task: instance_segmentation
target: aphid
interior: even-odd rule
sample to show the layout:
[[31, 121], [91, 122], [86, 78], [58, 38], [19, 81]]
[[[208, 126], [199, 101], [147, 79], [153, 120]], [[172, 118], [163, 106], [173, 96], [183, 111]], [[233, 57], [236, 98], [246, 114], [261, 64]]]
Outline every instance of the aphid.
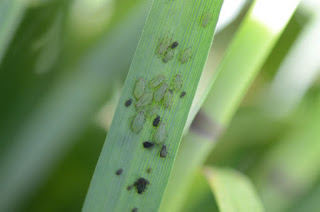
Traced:
[[136, 108], [142, 107], [146, 106], [151, 103], [153, 96], [154, 95], [150, 92], [148, 93], [146, 93], [140, 97], [136, 104]]
[[131, 190], [133, 187], [133, 185], [129, 185], [127, 188], [127, 190]]
[[159, 75], [155, 77], [149, 82], [149, 86], [152, 88], [154, 88], [160, 85], [165, 79], [166, 78], [162, 75]]
[[170, 107], [170, 106], [172, 102], [173, 97], [172, 90], [168, 89], [170, 90], [167, 90], [164, 96], [164, 101], [163, 99], [164, 103], [164, 104], [166, 108]]
[[154, 135], [154, 139], [155, 143], [159, 145], [160, 144], [164, 143], [165, 140], [167, 136], [167, 132], [165, 126], [166, 125], [162, 122], [158, 128], [156, 130]]
[[121, 175], [123, 171], [123, 169], [119, 169], [116, 171], [116, 175]]
[[157, 53], [161, 55], [163, 55], [167, 50], [171, 44], [171, 38], [169, 37], [165, 37], [160, 44], [158, 48], [158, 49]]
[[174, 79], [173, 86], [176, 91], [180, 90], [182, 86], [182, 84], [181, 75], [179, 74], [177, 74]]
[[152, 170], [152, 168], [148, 168], [147, 171], [148, 174], [150, 174]]
[[137, 208], [133, 208], [132, 211], [133, 212], [137, 212], [139, 210]]
[[144, 112], [139, 112], [135, 117], [132, 122], [131, 127], [132, 131], [135, 133], [139, 133], [143, 128], [143, 126], [145, 122], [146, 121]]
[[158, 89], [158, 90], [154, 92], [154, 99], [157, 103], [158, 102], [162, 100], [165, 93], [168, 87], [169, 86], [165, 83], [163, 83]]
[[166, 147], [166, 145], [163, 145], [160, 151], [160, 157], [162, 158], [166, 158], [166, 157], [168, 153]]
[[180, 98], [183, 98], [186, 94], [186, 92], [184, 91], [180, 94]]
[[128, 107], [130, 106], [133, 100], [131, 98], [129, 99], [125, 102], [125, 106]]
[[150, 184], [148, 180], [143, 178], [139, 178], [139, 179], [135, 181], [134, 185], [139, 195], [140, 194], [141, 194], [146, 190], [148, 185]]
[[168, 50], [165, 54], [162, 60], [163, 60], [163, 62], [167, 63], [169, 61], [173, 59], [174, 55], [174, 50]]
[[159, 109], [160, 108], [156, 105], [154, 105], [154, 106], [150, 108], [147, 112], [147, 117], [151, 117], [157, 113]]
[[212, 17], [211, 13], [207, 11], [208, 12], [206, 12], [202, 15], [202, 19], [201, 24], [203, 27], [207, 27], [210, 23], [212, 19]]
[[181, 55], [180, 60], [181, 63], [183, 64], [187, 62], [189, 62], [187, 61], [191, 58], [192, 54], [191, 48], [186, 48], [188, 49], [185, 49]]
[[172, 49], [176, 48], [178, 46], [178, 42], [176, 41], [172, 43], [171, 48]]
[[143, 147], [149, 149], [147, 148], [152, 148], [154, 145], [154, 143], [149, 141], [145, 141], [144, 143], [143, 141]]
[[136, 82], [135, 88], [134, 91], [134, 95], [136, 99], [138, 99], [144, 94], [145, 86], [145, 79], [143, 78], [139, 78]]
[[156, 118], [155, 118], [153, 122], [153, 126], [156, 127], [159, 125], [160, 121], [160, 117], [158, 114]]

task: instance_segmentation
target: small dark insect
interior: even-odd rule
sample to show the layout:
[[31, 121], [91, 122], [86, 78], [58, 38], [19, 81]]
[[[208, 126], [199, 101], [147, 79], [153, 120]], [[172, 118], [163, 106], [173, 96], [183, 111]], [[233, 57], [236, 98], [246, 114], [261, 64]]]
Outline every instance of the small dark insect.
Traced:
[[177, 47], [178, 46], [178, 42], [177, 41], [173, 42], [173, 44], [171, 45], [171, 49], [173, 49]]
[[129, 185], [127, 188], [127, 190], [131, 190], [133, 187], [133, 185]]
[[180, 98], [182, 98], [187, 94], [185, 93], [187, 92], [183, 91], [180, 96]]
[[151, 174], [152, 168], [148, 168], [147, 171], [148, 175], [150, 172]]
[[136, 208], [132, 209], [132, 212], [137, 212], [138, 210], [139, 209]]
[[123, 171], [123, 169], [119, 169], [116, 171], [116, 175], [121, 175]]
[[125, 102], [125, 106], [128, 107], [131, 105], [132, 101], [131, 97], [130, 99], [129, 99]]
[[138, 193], [138, 194], [142, 194], [147, 188], [147, 185], [151, 184], [149, 182], [149, 181], [143, 178], [139, 178], [134, 184], [134, 186], [135, 186]]
[[155, 118], [153, 122], [153, 126], [156, 127], [159, 125], [160, 121], [160, 117], [158, 114], [156, 118]]
[[150, 148], [154, 146], [154, 143], [153, 142], [145, 141], [143, 144], [144, 148]]
[[161, 150], [160, 153], [160, 157], [165, 158], [166, 158], [166, 157], [168, 153], [166, 147], [166, 145], [163, 145]]

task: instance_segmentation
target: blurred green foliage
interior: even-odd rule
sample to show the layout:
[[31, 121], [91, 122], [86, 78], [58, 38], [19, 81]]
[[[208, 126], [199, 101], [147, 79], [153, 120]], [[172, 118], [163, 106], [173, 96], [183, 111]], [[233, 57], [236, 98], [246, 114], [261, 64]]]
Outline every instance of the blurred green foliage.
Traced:
[[[22, 196], [17, 195], [17, 199], [10, 200], [14, 203], [13, 211], [69, 211], [80, 211], [98, 158], [112, 117], [112, 113], [101, 113], [103, 107], [113, 112], [118, 98], [112, 98], [114, 93], [118, 93], [124, 81], [144, 24], [151, 1], [143, 0], [100, 1], [109, 4], [109, 10], [103, 11], [109, 14], [109, 18], [104, 21], [89, 35], [80, 33], [88, 29], [84, 24], [79, 28], [72, 27], [71, 11], [75, 1], [53, 0], [31, 5], [19, 5], [14, 20], [12, 25], [10, 39], [6, 37], [7, 45], [0, 43], [0, 50], [6, 49], [0, 61], [0, 162], [2, 166], [8, 154], [17, 154], [24, 150], [22, 135], [28, 135], [25, 140], [31, 143], [30, 152], [37, 149], [35, 144], [42, 143], [52, 157], [48, 166], [34, 167], [26, 174], [35, 181], [26, 181], [27, 187]], [[285, 117], [277, 118], [269, 114], [261, 105], [264, 101], [264, 89], [268, 87], [274, 78], [280, 65], [311, 18], [305, 10], [297, 10], [264, 65], [235, 116], [207, 160], [206, 165], [231, 167], [247, 175], [252, 181], [267, 208], [279, 203], [279, 198], [276, 203], [271, 199], [264, 199], [264, 188], [271, 188], [265, 163], [274, 157], [272, 151], [277, 151], [281, 162], [283, 157], [288, 165], [295, 167], [295, 161], [302, 161], [305, 156], [317, 148], [319, 140], [318, 127], [312, 125], [318, 121], [319, 96], [320, 86], [319, 79], [314, 83], [293, 111]], [[319, 211], [320, 194], [319, 189], [320, 175], [319, 164], [316, 155], [300, 169], [290, 169], [293, 176], [303, 176], [299, 182], [305, 186], [302, 192], [292, 198], [288, 197], [277, 211], [286, 212]], [[214, 197], [204, 177], [198, 173], [188, 191], [188, 198], [181, 211], [218, 211]], [[298, 133], [301, 138], [297, 156], [295, 151], [289, 152], [290, 148], [280, 149], [281, 145]], [[3, 0], [0, 4], [0, 25], [6, 13], [1, 13], [5, 8]], [[45, 155], [41, 154], [34, 159], [38, 161], [46, 160]], [[277, 177], [283, 182], [287, 180], [286, 173]], [[229, 43], [225, 43], [225, 48], [218, 48], [217, 51], [223, 51]], [[43, 172], [31, 171], [43, 167]], [[33, 121], [34, 116], [44, 118]], [[20, 191], [13, 191], [13, 198]], [[232, 23], [228, 28], [238, 26]], [[23, 157], [19, 161], [23, 167]], [[105, 122], [102, 126], [98, 119]], [[0, 28], [0, 40], [3, 33]], [[60, 98], [59, 94], [63, 94], [65, 98]], [[271, 110], [277, 110], [276, 104]], [[41, 138], [36, 142], [32, 138]], [[98, 80], [101, 77], [108, 81]], [[3, 172], [0, 176], [0, 184], [2, 179]], [[241, 16], [236, 21], [241, 22]], [[15, 147], [21, 148], [15, 152]]]

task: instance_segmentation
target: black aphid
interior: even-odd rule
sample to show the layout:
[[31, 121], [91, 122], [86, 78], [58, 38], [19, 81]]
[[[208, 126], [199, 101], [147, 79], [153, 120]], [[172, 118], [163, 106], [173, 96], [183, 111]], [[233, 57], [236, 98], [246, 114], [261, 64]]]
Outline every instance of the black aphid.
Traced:
[[132, 212], [137, 212], [138, 210], [139, 209], [136, 208], [132, 209]]
[[152, 168], [148, 168], [147, 171], [148, 175], [150, 172], [151, 174]]
[[154, 146], [154, 143], [149, 141], [147, 141], [143, 142], [144, 149], [145, 148], [150, 148]]
[[147, 185], [151, 184], [149, 182], [149, 181], [143, 178], [139, 178], [134, 184], [135, 187], [138, 193], [138, 194], [142, 194], [147, 188]]
[[125, 102], [125, 106], [128, 107], [130, 106], [133, 100], [131, 98], [129, 99]]
[[173, 49], [177, 47], [178, 46], [178, 42], [177, 41], [173, 42], [173, 44], [171, 45], [171, 49]]
[[119, 169], [116, 171], [116, 175], [121, 175], [123, 171], [123, 169]]
[[127, 188], [127, 190], [131, 190], [133, 187], [133, 185], [129, 185]]
[[153, 122], [153, 126], [156, 127], [159, 125], [160, 121], [160, 117], [158, 114], [156, 118], [155, 118]]
[[168, 153], [166, 147], [166, 145], [163, 145], [161, 150], [160, 151], [160, 157], [165, 158], [166, 158], [166, 157]]
[[180, 98], [182, 98], [187, 94], [185, 93], [187, 92], [183, 91], [180, 96]]

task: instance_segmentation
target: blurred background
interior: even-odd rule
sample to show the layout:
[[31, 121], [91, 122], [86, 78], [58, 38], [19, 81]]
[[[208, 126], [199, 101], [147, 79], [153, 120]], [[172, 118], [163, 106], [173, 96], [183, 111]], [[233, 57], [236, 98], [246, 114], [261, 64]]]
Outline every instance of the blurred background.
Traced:
[[[20, 211], [31, 212], [80, 211], [97, 161], [115, 110], [136, 47], [151, 5], [152, 0], [0, 0], [0, 173], [0, 212]], [[257, 190], [267, 211], [291, 212], [320, 211], [320, 103], [319, 99], [320, 83], [320, 17], [317, 13], [320, 8], [320, 3], [316, 0], [302, 0], [287, 26], [262, 67], [236, 114], [206, 161], [210, 165], [231, 167], [249, 176]], [[225, 0], [219, 21], [212, 49], [208, 59], [209, 71], [214, 72], [253, 1], [249, 0]], [[216, 211], [214, 198], [208, 186], [199, 184], [199, 180], [195, 180], [190, 196], [183, 211]], [[197, 198], [191, 195], [197, 193]]]

